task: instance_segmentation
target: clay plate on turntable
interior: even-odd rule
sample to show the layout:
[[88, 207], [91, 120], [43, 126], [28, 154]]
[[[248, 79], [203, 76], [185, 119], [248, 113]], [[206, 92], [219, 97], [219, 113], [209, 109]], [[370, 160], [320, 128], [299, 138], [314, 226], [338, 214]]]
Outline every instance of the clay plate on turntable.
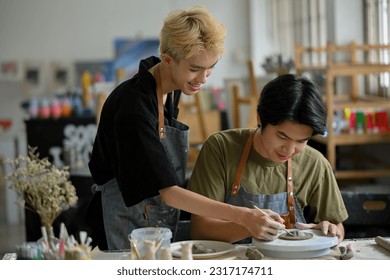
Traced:
[[274, 240], [270, 241], [265, 241], [252, 238], [252, 244], [261, 251], [264, 255], [275, 258], [282, 259], [296, 259], [315, 258], [329, 254], [330, 248], [338, 244], [338, 238], [336, 237], [324, 236], [320, 230], [301, 230], [304, 232], [313, 234], [312, 238], [304, 240], [286, 240], [278, 238]]

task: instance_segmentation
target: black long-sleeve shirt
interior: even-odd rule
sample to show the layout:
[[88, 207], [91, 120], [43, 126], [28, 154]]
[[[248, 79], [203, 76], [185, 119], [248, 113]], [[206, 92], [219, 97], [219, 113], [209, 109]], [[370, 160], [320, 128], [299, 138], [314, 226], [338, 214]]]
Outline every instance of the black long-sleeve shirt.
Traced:
[[[90, 161], [89, 168], [95, 184], [101, 185], [115, 177], [118, 182], [125, 203], [128, 207], [136, 204], [149, 197], [157, 195], [159, 190], [177, 184], [174, 172], [157, 132], [158, 126], [158, 108], [156, 90], [156, 81], [148, 69], [160, 61], [158, 57], [150, 57], [140, 62], [139, 71], [135, 76], [116, 87], [108, 97], [103, 107]], [[169, 106], [169, 108], [165, 107], [166, 122], [170, 122], [168, 118], [177, 117], [177, 112], [173, 112], [173, 106]], [[180, 95], [178, 91], [175, 95], [178, 99]], [[165, 102], [171, 105], [172, 102]]]

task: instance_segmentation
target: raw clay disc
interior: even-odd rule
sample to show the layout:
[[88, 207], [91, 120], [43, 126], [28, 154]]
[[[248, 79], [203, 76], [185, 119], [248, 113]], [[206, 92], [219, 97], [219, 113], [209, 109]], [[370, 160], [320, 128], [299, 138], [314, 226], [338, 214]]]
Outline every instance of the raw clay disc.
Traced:
[[286, 240], [304, 240], [308, 239], [313, 238], [313, 234], [309, 232], [307, 232], [300, 230], [290, 230], [288, 231], [294, 235], [290, 235], [286, 233], [283, 233], [278, 236], [278, 238]]

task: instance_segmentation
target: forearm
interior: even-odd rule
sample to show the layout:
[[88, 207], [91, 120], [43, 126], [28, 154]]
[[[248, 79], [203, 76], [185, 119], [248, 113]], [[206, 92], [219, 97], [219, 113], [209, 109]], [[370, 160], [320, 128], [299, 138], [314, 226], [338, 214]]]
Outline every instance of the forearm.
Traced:
[[256, 209], [252, 209], [245, 207], [240, 207], [217, 201], [211, 199], [201, 195], [176, 186], [161, 189], [160, 194], [168, 205], [191, 213], [200, 216], [218, 219], [225, 221], [229, 221], [243, 227], [255, 238], [271, 240], [277, 235], [279, 229], [284, 228], [284, 225], [269, 218]]
[[193, 214], [191, 217], [191, 238], [196, 239], [217, 240], [232, 243], [236, 242], [251, 236], [251, 235], [246, 228], [235, 223], [218, 219], [207, 217], [198, 216]]
[[191, 191], [182, 188], [177, 186], [166, 188], [160, 191], [160, 193], [164, 200], [166, 204], [172, 207], [176, 208], [201, 216], [205, 216], [233, 222], [238, 224], [242, 224], [242, 220], [241, 218], [242, 212], [235, 211], [239, 207], [217, 201], [211, 199]]

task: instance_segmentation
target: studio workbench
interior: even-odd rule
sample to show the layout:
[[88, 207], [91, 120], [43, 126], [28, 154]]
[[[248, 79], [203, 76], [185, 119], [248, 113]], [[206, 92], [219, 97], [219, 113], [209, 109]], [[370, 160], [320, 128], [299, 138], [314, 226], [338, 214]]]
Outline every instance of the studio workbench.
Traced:
[[[390, 260], [390, 251], [379, 245], [375, 242], [375, 238], [364, 238], [360, 239], [346, 239], [342, 241], [339, 245], [334, 247], [330, 249], [330, 253], [324, 256], [315, 259], [322, 260], [340, 260], [341, 258], [340, 247], [346, 247], [349, 243], [352, 248], [353, 252], [353, 257], [349, 260]], [[211, 260], [219, 260], [223, 259], [230, 260], [234, 259], [238, 260], [242, 260], [249, 259], [245, 256], [247, 248], [251, 245], [235, 245], [235, 249], [225, 254], [219, 256], [215, 258], [208, 258]], [[96, 249], [92, 251], [92, 259], [101, 260], [113, 260], [117, 259], [120, 260], [129, 259], [129, 252], [103, 252]], [[271, 260], [276, 258], [270, 258], [270, 257], [264, 256], [264, 260]], [[390, 240], [390, 237], [385, 239]]]
[[[345, 247], [349, 245], [352, 249], [353, 253], [353, 257], [348, 260], [390, 260], [390, 251], [376, 242], [374, 238], [359, 238], [357, 239], [345, 239], [338, 245], [331, 248], [328, 254], [317, 258], [312, 258], [310, 259], [327, 260], [342, 260], [340, 248]], [[246, 254], [248, 247], [252, 246], [252, 244], [236, 244], [234, 249], [226, 253], [213, 258], [206, 258], [210, 260], [248, 260]], [[130, 260], [129, 251], [118, 251], [114, 252], [106, 251], [101, 251], [96, 247], [91, 254], [92, 260]], [[2, 258], [2, 260], [16, 260], [17, 258], [16, 253], [6, 253]], [[264, 255], [264, 260], [271, 260], [276, 259]], [[390, 237], [385, 237], [384, 240], [390, 241]]]

